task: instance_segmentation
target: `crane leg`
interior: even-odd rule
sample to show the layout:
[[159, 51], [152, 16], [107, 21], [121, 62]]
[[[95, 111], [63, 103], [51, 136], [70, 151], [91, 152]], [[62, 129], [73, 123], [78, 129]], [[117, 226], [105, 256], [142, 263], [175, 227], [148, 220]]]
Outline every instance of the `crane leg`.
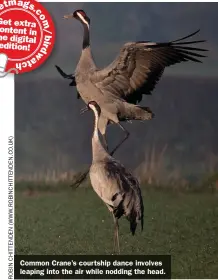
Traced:
[[103, 116], [101, 116], [98, 123], [98, 128], [102, 136], [102, 139], [103, 145], [106, 150], [107, 152], [108, 150], [108, 145], [106, 139], [106, 130], [108, 123], [108, 119]]
[[117, 149], [127, 140], [129, 136], [129, 132], [119, 123], [117, 123], [120, 128], [125, 132], [125, 137], [120, 141], [122, 142], [118, 142], [120, 143], [114, 148], [110, 154], [112, 156]]
[[116, 254], [117, 254], [116, 245], [116, 233], [114, 229], [114, 235], [113, 248], [113, 253]]
[[[114, 225], [114, 253], [120, 254], [119, 238], [119, 227], [118, 220], [114, 215], [113, 213]], [[117, 247], [117, 251], [116, 249]]]
[[85, 179], [86, 179], [89, 172], [89, 169], [87, 170], [70, 186], [73, 187], [78, 188]]

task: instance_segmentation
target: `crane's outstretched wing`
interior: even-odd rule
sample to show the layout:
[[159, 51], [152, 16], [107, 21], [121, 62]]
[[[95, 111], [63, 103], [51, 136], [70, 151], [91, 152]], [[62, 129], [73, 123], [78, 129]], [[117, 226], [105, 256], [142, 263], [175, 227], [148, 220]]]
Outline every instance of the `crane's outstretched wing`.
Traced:
[[66, 74], [59, 66], [55, 65], [55, 66], [57, 70], [63, 78], [67, 79], [71, 79], [73, 81], [68, 85], [72, 86], [76, 86], [76, 83], [74, 74]]
[[[67, 79], [71, 79], [73, 81], [68, 85], [71, 86], [75, 86], [76, 88], [76, 83], [74, 74], [66, 74], [59, 66], [55, 65], [56, 68], [59, 73], [63, 78]], [[80, 99], [80, 95], [77, 91], [77, 99]]]
[[131, 42], [124, 45], [120, 51], [119, 55], [110, 65], [103, 69], [95, 71], [91, 77], [91, 81], [103, 92], [110, 92], [124, 99], [128, 102], [136, 104], [142, 100], [142, 94], [151, 94], [151, 93], [163, 73], [166, 66], [170, 66], [183, 61], [187, 61], [202, 62], [196, 58], [206, 57], [198, 52], [206, 51], [208, 50], [189, 46], [189, 45], [206, 41], [202, 40], [185, 42], [183, 40], [188, 38], [201, 31], [199, 30], [189, 35], [174, 41], [164, 43], [146, 42], [141, 41], [139, 42]]

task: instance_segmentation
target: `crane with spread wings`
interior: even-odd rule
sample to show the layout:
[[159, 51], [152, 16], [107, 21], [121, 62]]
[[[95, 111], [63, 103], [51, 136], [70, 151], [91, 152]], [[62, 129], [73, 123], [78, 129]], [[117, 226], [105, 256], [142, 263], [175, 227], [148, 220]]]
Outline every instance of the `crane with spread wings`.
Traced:
[[[60, 67], [56, 65], [58, 72], [65, 78], [73, 80], [70, 85], [77, 87], [78, 98], [82, 98], [87, 105], [90, 101], [96, 101], [101, 108], [102, 113], [98, 123], [98, 128], [102, 135], [105, 147], [107, 148], [106, 133], [107, 124], [113, 123], [117, 124], [124, 132], [125, 136], [110, 153], [112, 155], [128, 137], [129, 133], [120, 122], [125, 121], [139, 120], [143, 121], [152, 119], [154, 115], [150, 108], [138, 105], [141, 101], [144, 95], [150, 95], [164, 72], [165, 67], [173, 65], [182, 62], [192, 61], [193, 62], [201, 62], [200, 59], [206, 56], [201, 53], [208, 50], [199, 48], [191, 45], [205, 42], [205, 40], [184, 41], [199, 32], [199, 30], [182, 38], [169, 42], [165, 42], [159, 43], [147, 41], [129, 42], [122, 47], [119, 54], [111, 64], [102, 69], [97, 68], [92, 55], [90, 44], [90, 19], [83, 10], [77, 10], [73, 13], [63, 17], [67, 19], [72, 18], [78, 19], [82, 24], [84, 29], [82, 52], [74, 74], [66, 74]], [[87, 111], [87, 107], [82, 109], [82, 113]]]

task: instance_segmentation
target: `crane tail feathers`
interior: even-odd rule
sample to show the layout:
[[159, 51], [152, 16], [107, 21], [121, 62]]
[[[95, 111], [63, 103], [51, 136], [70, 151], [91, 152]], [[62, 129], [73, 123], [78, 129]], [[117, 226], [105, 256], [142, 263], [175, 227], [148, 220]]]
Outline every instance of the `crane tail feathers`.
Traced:
[[142, 106], [125, 103], [125, 114], [124, 114], [126, 119], [124, 120], [129, 120], [127, 119], [134, 120], [150, 120], [154, 118], [155, 116], [154, 114], [149, 107], [142, 107]]
[[133, 236], [135, 235], [136, 227], [137, 227], [137, 223], [134, 221], [132, 222], [130, 222], [130, 229]]
[[141, 231], [143, 231], [144, 227], [144, 220], [142, 216], [141, 218]]
[[142, 211], [138, 211], [134, 209], [133, 208], [131, 212], [127, 217], [128, 221], [129, 219], [130, 225], [130, 230], [133, 236], [134, 234], [135, 236], [136, 227], [137, 229], [137, 224], [138, 224], [140, 220], [141, 222], [141, 231], [143, 231], [144, 222], [143, 215], [143, 209], [140, 210]]

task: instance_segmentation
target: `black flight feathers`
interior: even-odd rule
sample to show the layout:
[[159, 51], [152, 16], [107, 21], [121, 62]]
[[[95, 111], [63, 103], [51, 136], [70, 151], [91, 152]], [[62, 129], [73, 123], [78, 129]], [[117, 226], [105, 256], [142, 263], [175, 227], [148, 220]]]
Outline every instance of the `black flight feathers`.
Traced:
[[[75, 86], [76, 88], [76, 83], [74, 74], [66, 74], [59, 66], [55, 65], [55, 66], [57, 70], [63, 78], [72, 80], [70, 84], [68, 85], [71, 86]], [[77, 99], [80, 99], [80, 95], [81, 94], [77, 93]]]

